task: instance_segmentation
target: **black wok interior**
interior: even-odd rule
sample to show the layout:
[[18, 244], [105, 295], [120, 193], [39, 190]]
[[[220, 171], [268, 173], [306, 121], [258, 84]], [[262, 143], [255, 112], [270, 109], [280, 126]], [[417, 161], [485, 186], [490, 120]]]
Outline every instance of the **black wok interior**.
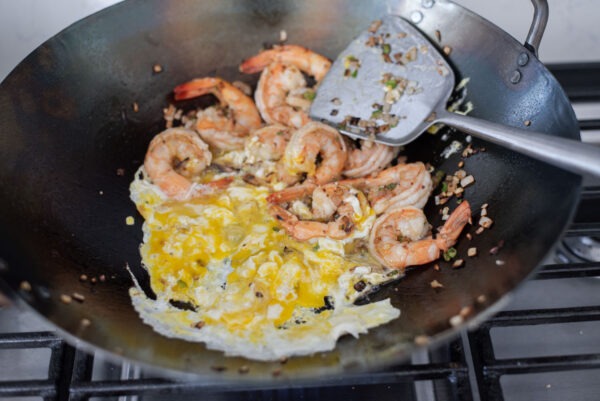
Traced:
[[[168, 104], [173, 86], [195, 77], [213, 75], [254, 84], [259, 77], [238, 74], [239, 61], [257, 52], [264, 42], [277, 42], [280, 29], [286, 29], [290, 43], [302, 44], [333, 59], [354, 35], [387, 10], [382, 2], [365, 2], [357, 0], [309, 1], [191, 1], [129, 0], [80, 21], [48, 41], [23, 61], [0, 86], [0, 289], [36, 309], [72, 340], [158, 367], [194, 373], [207, 377], [239, 378], [237, 370], [243, 363], [251, 369], [244, 379], [271, 379], [273, 369], [283, 369], [279, 380], [306, 378], [381, 367], [409, 355], [415, 335], [425, 334], [439, 340], [453, 332], [448, 320], [464, 307], [473, 307], [471, 318], [492, 305], [530, 274], [557, 240], [571, 216], [579, 194], [581, 178], [498, 147], [473, 140], [473, 147], [487, 149], [465, 160], [465, 169], [476, 177], [476, 183], [465, 191], [477, 222], [480, 205], [488, 202], [494, 228], [470, 241], [463, 238], [457, 247], [462, 256], [470, 246], [478, 247], [480, 255], [458, 270], [441, 263], [442, 272], [427, 268], [412, 269], [405, 278], [373, 295], [372, 300], [387, 297], [403, 312], [400, 318], [357, 339], [343, 337], [334, 351], [309, 357], [292, 358], [285, 366], [226, 357], [201, 345], [162, 337], [141, 322], [131, 305], [128, 293], [131, 281], [126, 264], [143, 283], [148, 279], [140, 264], [141, 220], [129, 198], [129, 185], [152, 137], [163, 129], [162, 110]], [[460, 78], [469, 77], [468, 98], [475, 106], [472, 115], [515, 126], [530, 118], [531, 129], [578, 139], [576, 120], [567, 99], [550, 73], [534, 58], [524, 70], [521, 85], [508, 85], [501, 72], [521, 49], [520, 44], [492, 26], [486, 29], [504, 46], [503, 54], [494, 54], [475, 42], [488, 36], [459, 35], [458, 31], [484, 26], [488, 23], [446, 1], [435, 2], [440, 12], [461, 13], [461, 26], [452, 28], [451, 18], [420, 27], [433, 39], [433, 29], [440, 29], [454, 49], [450, 59]], [[447, 172], [455, 172], [460, 154], [444, 159], [438, 155], [454, 139], [465, 141], [462, 133], [451, 133], [447, 142], [428, 134], [406, 148], [409, 161], [424, 160]], [[62, 304], [58, 297], [75, 291], [85, 295], [85, 303]], [[438, 207], [430, 204], [426, 209], [433, 225], [439, 225]], [[102, 283], [79, 282], [80, 275], [107, 279]], [[506, 244], [497, 256], [487, 252], [502, 239]], [[24, 279], [33, 285], [31, 292], [18, 289]], [[445, 288], [434, 290], [429, 283], [436, 278]], [[125, 225], [126, 216], [135, 216], [135, 226]], [[93, 323], [87, 328], [79, 324], [84, 317]], [[161, 64], [163, 72], [153, 73], [153, 64]], [[421, 3], [408, 0], [406, 10]], [[134, 113], [132, 103], [137, 102], [140, 110]], [[475, 301], [484, 294], [484, 303]], [[214, 367], [228, 368], [217, 373]]]

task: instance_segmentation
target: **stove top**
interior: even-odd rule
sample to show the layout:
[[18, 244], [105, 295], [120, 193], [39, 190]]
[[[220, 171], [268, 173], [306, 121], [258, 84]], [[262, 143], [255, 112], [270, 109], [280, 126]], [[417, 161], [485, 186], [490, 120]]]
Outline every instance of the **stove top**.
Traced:
[[[290, 387], [284, 380], [262, 385], [228, 385], [167, 378], [129, 363], [115, 364], [66, 344], [37, 315], [8, 306], [0, 307], [0, 398], [16, 399], [73, 400], [106, 399], [184, 400], [201, 398], [220, 400], [237, 399], [260, 400], [377, 399], [438, 400], [596, 400], [600, 391], [600, 302], [600, 263], [598, 259], [600, 234], [600, 181], [587, 177], [577, 214], [563, 241], [547, 259], [537, 276], [520, 287], [504, 310], [472, 331], [464, 331], [457, 338], [432, 350], [415, 352], [410, 362], [381, 371], [338, 378], [328, 378]], [[600, 132], [600, 64], [555, 65], [550, 67], [579, 109], [597, 111], [595, 116], [579, 118], [584, 138], [595, 138]], [[583, 75], [588, 76], [589, 88], [579, 84]]]
[[[129, 363], [114, 364], [98, 355], [89, 355], [65, 342], [38, 316], [9, 305], [0, 306], [0, 400], [197, 400], [200, 396], [204, 400], [360, 400], [376, 398], [380, 400], [490, 400], [494, 401], [545, 400], [597, 400], [600, 391], [600, 246], [600, 179], [584, 177], [585, 188], [577, 214], [562, 242], [546, 260], [538, 275], [515, 291], [504, 310], [472, 331], [464, 331], [453, 340], [434, 349], [417, 351], [409, 362], [381, 371], [338, 378], [329, 378], [292, 386], [283, 381], [275, 380], [267, 385], [228, 385], [169, 378]], [[550, 67], [573, 101], [585, 142], [600, 145], [600, 63], [555, 64]], [[116, 0], [97, 0], [98, 9]], [[70, 18], [66, 11], [62, 17]]]

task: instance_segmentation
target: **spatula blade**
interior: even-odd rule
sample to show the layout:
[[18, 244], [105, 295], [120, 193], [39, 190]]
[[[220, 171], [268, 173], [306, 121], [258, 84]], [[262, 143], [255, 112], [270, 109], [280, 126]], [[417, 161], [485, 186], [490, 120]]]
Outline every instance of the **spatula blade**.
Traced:
[[350, 136], [358, 138], [368, 138], [391, 145], [403, 145], [413, 140], [432, 123], [432, 114], [439, 104], [445, 105], [454, 88], [455, 82], [453, 71], [441, 54], [414, 26], [399, 16], [387, 15], [361, 34], [338, 56], [327, 75], [320, 84], [309, 113], [313, 119], [328, 123]]

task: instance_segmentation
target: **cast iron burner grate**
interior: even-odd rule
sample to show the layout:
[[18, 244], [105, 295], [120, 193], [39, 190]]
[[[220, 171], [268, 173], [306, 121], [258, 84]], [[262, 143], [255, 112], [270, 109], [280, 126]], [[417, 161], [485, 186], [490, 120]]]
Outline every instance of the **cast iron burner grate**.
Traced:
[[[503, 332], [535, 329], [550, 330], [558, 324], [596, 325], [600, 320], [600, 300], [597, 290], [600, 274], [600, 262], [565, 262], [564, 248], [559, 248], [555, 263], [545, 265], [533, 280], [533, 284], [550, 281], [583, 280], [594, 288], [596, 297], [586, 304], [562, 305], [550, 302], [548, 307], [508, 310], [501, 312], [473, 331], [462, 333], [461, 337], [436, 349], [416, 352], [411, 362], [377, 372], [334, 378], [326, 378], [291, 387], [276, 380], [268, 385], [237, 385], [180, 381], [157, 377], [127, 363], [117, 366], [70, 346], [52, 332], [45, 331], [0, 333], [0, 367], [10, 369], [11, 360], [1, 357], [4, 350], [22, 350], [30, 353], [37, 349], [49, 350], [50, 357], [36, 364], [47, 364], [46, 378], [0, 380], [0, 399], [86, 400], [93, 399], [195, 400], [200, 397], [204, 400], [366, 400], [376, 398], [380, 401], [403, 399], [426, 400], [476, 400], [507, 401], [537, 398], [528, 394], [507, 391], [507, 385], [523, 380], [519, 389], [541, 386], [550, 391], [552, 386], [543, 375], [548, 373], [587, 375], [592, 379], [571, 393], [568, 399], [596, 399], [600, 386], [594, 378], [600, 376], [600, 347], [574, 347], [575, 352], [557, 347], [550, 349], [541, 356], [527, 351], [527, 344], [509, 343], [510, 352], [501, 351], [497, 343], [506, 342]], [[552, 69], [572, 100], [600, 102], [600, 64], [557, 65]], [[576, 218], [566, 234], [567, 238], [580, 236], [600, 238], [600, 187], [585, 188]], [[582, 130], [600, 130], [600, 119], [579, 121]]]

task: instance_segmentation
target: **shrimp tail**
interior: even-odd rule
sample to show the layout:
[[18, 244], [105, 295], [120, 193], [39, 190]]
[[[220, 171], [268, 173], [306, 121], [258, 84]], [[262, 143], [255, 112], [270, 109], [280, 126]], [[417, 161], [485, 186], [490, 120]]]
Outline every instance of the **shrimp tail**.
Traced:
[[250, 74], [254, 74], [260, 72], [273, 62], [273, 58], [270, 52], [264, 51], [257, 55], [249, 58], [245, 60], [240, 64], [239, 69], [240, 73]]
[[446, 251], [456, 243], [459, 236], [466, 225], [471, 219], [471, 210], [469, 202], [464, 199], [455, 210], [451, 214], [446, 222], [440, 230], [436, 240], [437, 245], [442, 251]]
[[325, 57], [313, 52], [305, 47], [294, 45], [280, 45], [260, 52], [260, 53], [245, 60], [241, 63], [239, 68], [240, 72], [248, 74], [258, 73], [274, 62], [278, 62], [294, 65], [306, 73], [314, 76], [318, 82], [322, 79], [331, 66], [331, 62]]
[[221, 179], [209, 182], [210, 183], [204, 184], [214, 189], [222, 189], [226, 188], [234, 181], [234, 177], [226, 177]]
[[186, 200], [194, 197], [211, 195], [220, 190], [227, 188], [234, 179], [233, 177], [226, 177], [221, 179], [210, 182], [203, 184], [198, 184], [196, 183], [191, 186], [188, 193], [180, 200]]
[[288, 202], [308, 195], [313, 192], [316, 187], [316, 185], [312, 183], [307, 183], [295, 186], [287, 188], [281, 191], [275, 192], [271, 194], [266, 198], [269, 203], [279, 203]]
[[247, 59], [242, 62], [239, 67], [240, 72], [250, 74], [258, 73], [274, 62], [280, 60], [287, 52], [291, 52], [300, 47], [301, 46], [289, 45], [285, 45], [281, 46], [274, 46], [273, 48], [264, 50], [258, 54]]
[[284, 228], [288, 232], [293, 232], [294, 226], [300, 221], [297, 216], [287, 210], [279, 205], [275, 204], [269, 204], [269, 212]]
[[205, 78], [194, 79], [188, 82], [179, 85], [174, 88], [174, 96], [175, 100], [184, 100], [189, 99], [211, 93], [214, 94], [216, 89], [222, 82], [220, 78], [207, 77]]

